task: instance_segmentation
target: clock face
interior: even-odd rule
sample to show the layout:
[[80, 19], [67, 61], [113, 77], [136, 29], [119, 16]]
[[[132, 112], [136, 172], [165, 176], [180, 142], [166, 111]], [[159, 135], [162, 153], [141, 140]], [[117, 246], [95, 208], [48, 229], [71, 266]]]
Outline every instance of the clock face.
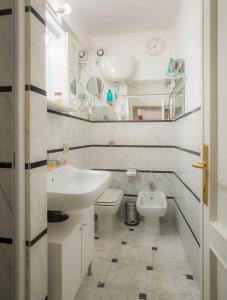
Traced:
[[147, 51], [150, 55], [155, 56], [160, 55], [165, 49], [165, 43], [163, 39], [155, 37], [157, 38], [153, 38], [148, 41], [146, 47]]

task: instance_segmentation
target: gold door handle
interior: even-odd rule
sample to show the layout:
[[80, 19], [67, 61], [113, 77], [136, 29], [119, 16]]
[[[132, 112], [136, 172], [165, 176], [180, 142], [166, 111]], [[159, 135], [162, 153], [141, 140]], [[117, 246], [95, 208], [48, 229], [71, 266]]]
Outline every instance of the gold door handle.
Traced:
[[203, 169], [207, 166], [206, 162], [196, 162], [198, 163], [194, 163], [191, 165], [195, 168]]
[[193, 167], [195, 168], [202, 169], [203, 173], [203, 203], [206, 205], [208, 205], [208, 163], [209, 159], [208, 150], [208, 145], [203, 145], [203, 161], [201, 162], [197, 162], [192, 164]]

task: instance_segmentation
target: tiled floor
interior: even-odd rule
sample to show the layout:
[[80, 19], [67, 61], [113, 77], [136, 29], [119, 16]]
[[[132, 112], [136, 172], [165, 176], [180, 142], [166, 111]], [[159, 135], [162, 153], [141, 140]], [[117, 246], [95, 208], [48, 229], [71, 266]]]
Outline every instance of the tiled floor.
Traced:
[[161, 235], [156, 237], [143, 235], [143, 224], [133, 228], [125, 225], [120, 220], [112, 236], [106, 236], [96, 235], [95, 244], [96, 251], [93, 266], [93, 275], [85, 277], [75, 299], [76, 300], [135, 300], [139, 299], [156, 300], [199, 300], [199, 292], [196, 284], [192, 277], [186, 275], [192, 275], [192, 271], [175, 228], [173, 224], [161, 224]]

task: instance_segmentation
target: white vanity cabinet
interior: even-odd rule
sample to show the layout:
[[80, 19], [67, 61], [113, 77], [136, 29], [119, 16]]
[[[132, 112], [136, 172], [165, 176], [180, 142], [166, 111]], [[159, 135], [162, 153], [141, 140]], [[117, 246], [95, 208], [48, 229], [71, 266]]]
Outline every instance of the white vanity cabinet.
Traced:
[[78, 211], [70, 215], [69, 219], [60, 223], [49, 223], [48, 226], [48, 299], [53, 300], [73, 300], [85, 274], [87, 272], [89, 265], [93, 260], [94, 248], [94, 207], [79, 211]]

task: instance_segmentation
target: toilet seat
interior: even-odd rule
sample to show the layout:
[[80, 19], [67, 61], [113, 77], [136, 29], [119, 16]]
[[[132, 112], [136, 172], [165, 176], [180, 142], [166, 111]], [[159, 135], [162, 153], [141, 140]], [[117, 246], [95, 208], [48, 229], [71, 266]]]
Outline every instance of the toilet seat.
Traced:
[[123, 196], [123, 191], [119, 189], [107, 189], [100, 198], [96, 201], [95, 205], [98, 206], [113, 206], [118, 205], [118, 204], [121, 200]]

